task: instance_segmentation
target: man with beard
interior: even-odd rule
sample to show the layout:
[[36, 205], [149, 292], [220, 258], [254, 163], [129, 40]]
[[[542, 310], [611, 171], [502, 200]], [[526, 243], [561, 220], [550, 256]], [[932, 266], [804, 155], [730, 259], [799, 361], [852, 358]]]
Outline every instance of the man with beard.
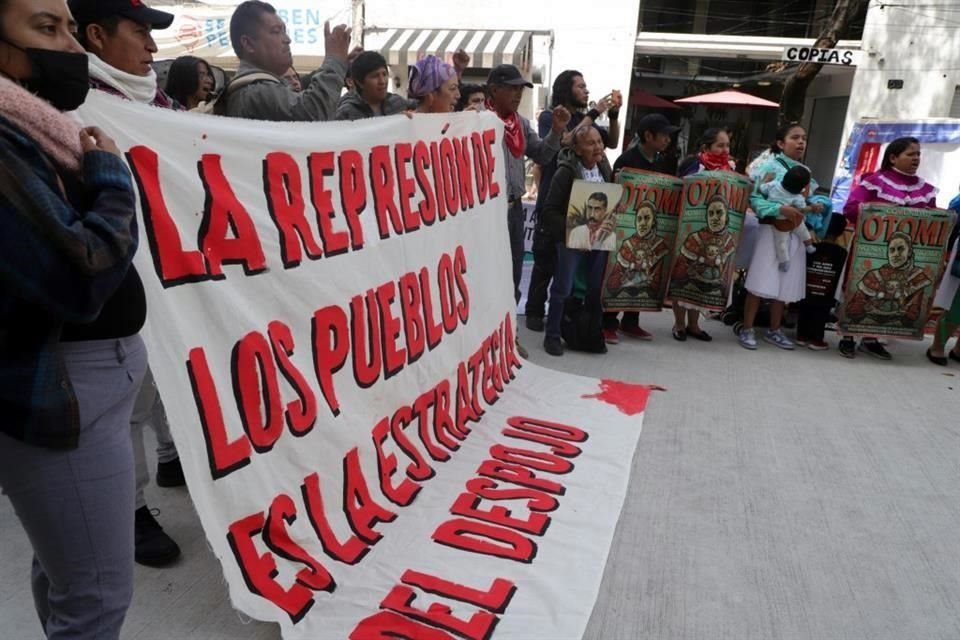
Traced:
[[[568, 147], [572, 131], [584, 126], [592, 126], [598, 129], [605, 148], [616, 148], [620, 136], [619, 111], [622, 106], [622, 96], [616, 91], [598, 101], [596, 107], [588, 112], [589, 92], [582, 74], [575, 70], [565, 70], [558, 75], [553, 84], [550, 110], [543, 110], [538, 119], [538, 132], [541, 137], [547, 137], [553, 126], [553, 110], [561, 106], [571, 115], [561, 142]], [[540, 214], [545, 204], [550, 185], [557, 168], [557, 162], [555, 158], [541, 165], [540, 179], [537, 190], [537, 200], [534, 214], [538, 222], [535, 229], [533, 247], [534, 262], [525, 310], [527, 328], [536, 331], [544, 330], [544, 315], [548, 289], [554, 274], [556, 263], [555, 247], [547, 238], [539, 221]], [[607, 113], [610, 123], [609, 129], [595, 125], [603, 113]]]
[[583, 208], [585, 219], [585, 223], [570, 230], [567, 246], [570, 249], [592, 251], [613, 251], [616, 246], [615, 228], [616, 224], [616, 211], [608, 211], [609, 201], [607, 195], [602, 192], [596, 192], [589, 196]]
[[331, 29], [328, 23], [324, 26], [325, 48], [324, 64], [312, 76], [310, 83], [299, 94], [282, 80], [292, 66], [291, 40], [281, 19], [272, 5], [258, 0], [246, 0], [236, 8], [230, 22], [230, 35], [232, 44], [240, 63], [237, 75], [228, 86], [217, 107], [218, 111], [232, 117], [274, 121], [324, 121], [333, 119], [344, 83], [351, 31], [343, 24]]
[[615, 264], [607, 280], [607, 288], [614, 297], [623, 294], [632, 297], [641, 296], [656, 300], [660, 298], [663, 283], [664, 261], [670, 251], [666, 243], [657, 233], [656, 205], [649, 201], [645, 201], [638, 207], [635, 221], [636, 233], [625, 240], [620, 247]]
[[910, 326], [918, 320], [923, 309], [924, 290], [933, 283], [924, 270], [915, 266], [913, 244], [909, 235], [897, 231], [891, 238], [887, 248], [888, 262], [879, 268], [867, 272], [857, 286], [855, 293], [846, 307], [847, 319], [856, 322], [868, 321], [880, 325], [893, 325]]
[[707, 228], [692, 233], [684, 240], [672, 273], [671, 293], [676, 289], [687, 288], [706, 293], [722, 290], [729, 269], [732, 265], [732, 258], [736, 250], [734, 238], [727, 228], [728, 221], [727, 204], [722, 196], [716, 196], [708, 202], [706, 216]]

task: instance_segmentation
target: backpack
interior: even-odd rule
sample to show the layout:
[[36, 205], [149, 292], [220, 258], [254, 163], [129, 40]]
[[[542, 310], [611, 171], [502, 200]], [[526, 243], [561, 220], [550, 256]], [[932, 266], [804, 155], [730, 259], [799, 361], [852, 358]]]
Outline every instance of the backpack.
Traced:
[[277, 83], [281, 82], [271, 74], [263, 72], [255, 72], [238, 77], [231, 81], [227, 86], [225, 90], [208, 100], [201, 103], [190, 111], [197, 113], [212, 115], [226, 115], [227, 101], [231, 95], [240, 89], [255, 83], [264, 82], [272, 82]]
[[587, 305], [580, 297], [572, 296], [565, 301], [561, 329], [561, 335], [570, 350], [597, 353], [606, 353], [607, 349], [602, 331], [602, 309], [594, 305]]

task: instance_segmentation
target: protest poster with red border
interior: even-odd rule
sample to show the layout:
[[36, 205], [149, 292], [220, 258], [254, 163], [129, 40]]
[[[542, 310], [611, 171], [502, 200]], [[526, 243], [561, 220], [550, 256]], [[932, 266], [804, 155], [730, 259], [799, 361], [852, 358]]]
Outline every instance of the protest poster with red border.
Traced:
[[947, 244], [956, 219], [954, 211], [900, 207], [870, 203], [862, 206], [850, 254], [842, 304], [838, 314], [840, 330], [851, 335], [883, 336], [922, 340], [933, 303], [936, 289], [942, 279], [948, 249]]

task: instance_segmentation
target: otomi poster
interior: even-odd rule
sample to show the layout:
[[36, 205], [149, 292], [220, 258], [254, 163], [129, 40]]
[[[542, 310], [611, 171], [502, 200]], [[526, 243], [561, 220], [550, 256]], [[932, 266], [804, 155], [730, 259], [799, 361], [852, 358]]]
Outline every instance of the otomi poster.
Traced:
[[718, 171], [699, 173], [684, 179], [683, 204], [674, 252], [667, 298], [674, 303], [680, 303], [693, 308], [718, 311], [726, 306], [734, 273], [734, 257], [739, 241], [752, 184], [745, 176], [729, 172]]
[[682, 201], [683, 181], [673, 176], [640, 170], [624, 169], [617, 179], [624, 188], [624, 211], [618, 215], [616, 233], [617, 247], [611, 254], [604, 283], [603, 296], [604, 308], [609, 311], [658, 311], [662, 309], [669, 273], [669, 264], [674, 245]]
[[849, 334], [922, 339], [937, 287], [943, 274], [947, 245], [956, 217], [955, 212], [936, 209], [920, 209], [869, 204], [862, 207], [855, 235], [840, 315], [840, 329]]

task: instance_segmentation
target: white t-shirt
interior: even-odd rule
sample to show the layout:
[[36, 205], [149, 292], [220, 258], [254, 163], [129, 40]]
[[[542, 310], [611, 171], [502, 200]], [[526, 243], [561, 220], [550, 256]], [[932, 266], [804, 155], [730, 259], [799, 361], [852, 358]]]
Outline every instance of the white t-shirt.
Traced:
[[583, 175], [583, 179], [588, 182], [593, 183], [603, 183], [604, 181], [600, 169], [599, 164], [596, 164], [593, 169], [582, 168]]

